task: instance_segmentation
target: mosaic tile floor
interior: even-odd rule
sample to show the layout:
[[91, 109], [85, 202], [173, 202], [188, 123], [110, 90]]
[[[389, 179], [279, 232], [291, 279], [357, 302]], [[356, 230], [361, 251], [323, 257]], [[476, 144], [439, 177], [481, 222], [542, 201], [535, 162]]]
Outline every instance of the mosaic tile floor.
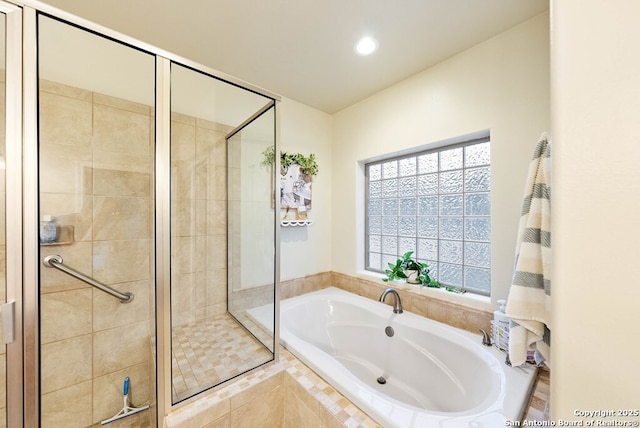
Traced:
[[172, 336], [173, 347], [172, 352], [172, 377], [173, 383], [172, 394], [174, 402], [187, 398], [198, 392], [218, 384], [223, 381], [233, 377], [272, 359], [272, 354], [258, 341], [243, 328], [230, 315], [225, 314], [209, 320], [204, 320], [174, 328]]

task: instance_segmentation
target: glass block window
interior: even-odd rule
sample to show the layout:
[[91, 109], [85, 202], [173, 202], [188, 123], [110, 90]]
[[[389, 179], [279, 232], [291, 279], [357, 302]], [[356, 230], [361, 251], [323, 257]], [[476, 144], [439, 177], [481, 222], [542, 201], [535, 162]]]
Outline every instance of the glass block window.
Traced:
[[431, 275], [445, 286], [462, 287], [468, 291], [486, 295], [490, 295], [491, 279], [490, 269], [491, 245], [490, 142], [487, 138], [369, 163], [365, 165], [366, 181], [366, 269], [377, 272], [383, 272], [389, 262], [393, 263], [406, 251], [414, 251], [414, 257], [429, 265]]

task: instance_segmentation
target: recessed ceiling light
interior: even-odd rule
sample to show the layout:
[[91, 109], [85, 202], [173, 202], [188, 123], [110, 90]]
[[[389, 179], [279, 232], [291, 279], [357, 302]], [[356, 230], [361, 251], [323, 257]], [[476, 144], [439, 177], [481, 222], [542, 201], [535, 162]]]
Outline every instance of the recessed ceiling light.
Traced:
[[376, 51], [378, 47], [378, 44], [376, 40], [370, 37], [363, 37], [355, 44], [354, 49], [357, 54], [364, 56], [369, 55]]

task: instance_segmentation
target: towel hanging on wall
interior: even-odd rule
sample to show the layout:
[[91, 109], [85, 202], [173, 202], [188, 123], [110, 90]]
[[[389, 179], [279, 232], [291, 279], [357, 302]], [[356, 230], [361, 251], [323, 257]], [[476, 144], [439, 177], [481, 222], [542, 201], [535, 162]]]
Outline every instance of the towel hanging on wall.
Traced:
[[529, 168], [518, 231], [515, 266], [506, 309], [506, 313], [514, 323], [511, 328], [509, 338], [509, 358], [513, 366], [521, 365], [526, 361], [528, 349], [536, 349], [536, 362], [545, 361], [550, 367], [551, 295], [551, 184], [550, 180], [551, 166], [551, 149], [548, 136], [544, 132], [537, 145]]

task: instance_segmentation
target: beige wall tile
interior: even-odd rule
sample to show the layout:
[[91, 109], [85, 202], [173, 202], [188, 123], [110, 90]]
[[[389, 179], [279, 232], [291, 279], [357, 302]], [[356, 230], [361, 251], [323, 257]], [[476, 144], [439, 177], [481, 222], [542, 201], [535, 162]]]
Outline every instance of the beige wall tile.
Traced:
[[221, 201], [211, 200], [207, 202], [207, 235], [221, 235], [227, 233], [227, 206], [226, 201]]
[[194, 166], [195, 173], [194, 192], [193, 197], [196, 199], [201, 199], [203, 200], [207, 198], [208, 194], [207, 185], [208, 187], [208, 171], [209, 167], [205, 161], [197, 161]]
[[196, 134], [196, 144], [198, 148], [198, 152], [205, 154], [208, 165], [226, 166], [227, 162], [226, 141], [222, 133], [209, 129], [198, 127]]
[[51, 142], [41, 143], [39, 150], [40, 163], [39, 166], [39, 177], [40, 191], [48, 193], [92, 194], [92, 154], [90, 145], [78, 146], [71, 147], [66, 144], [56, 144]]
[[91, 145], [92, 129], [92, 103], [44, 92], [40, 94], [40, 105], [39, 109], [40, 119], [40, 141], [44, 143], [52, 143], [70, 146], [82, 146], [86, 147]]
[[150, 152], [149, 141], [149, 135], [150, 133], [148, 115], [129, 112], [124, 110], [101, 105], [93, 105], [93, 141], [94, 147], [109, 152], [121, 152], [141, 156], [149, 156]]
[[172, 320], [172, 325], [177, 326], [187, 324], [196, 320], [196, 294], [195, 283], [196, 275], [193, 273], [186, 273], [184, 274], [176, 274], [172, 276], [171, 302]]
[[41, 387], [43, 394], [83, 382], [91, 380], [91, 359], [92, 357], [91, 334], [85, 335], [41, 345]]
[[246, 404], [236, 409], [231, 411], [231, 426], [239, 428], [257, 428], [261, 427], [268, 428], [281, 427], [283, 423], [284, 395], [284, 388], [278, 386], [277, 388]]
[[290, 392], [285, 395], [284, 412], [284, 428], [313, 427], [324, 428], [320, 423], [317, 412], [310, 409], [299, 397]]
[[93, 376], [101, 376], [135, 365], [146, 362], [151, 358], [149, 342], [150, 338], [149, 326], [147, 322], [138, 322], [133, 324], [97, 332], [93, 336]]
[[121, 326], [144, 320], [153, 319], [153, 315], [150, 300], [154, 292], [153, 288], [153, 282], [146, 280], [116, 284], [111, 287], [121, 292], [130, 292], [134, 294], [134, 299], [129, 303], [121, 303], [119, 299], [113, 297], [97, 289], [92, 290], [93, 302], [93, 325], [94, 331], [98, 331]]
[[[198, 236], [204, 236], [207, 232], [207, 223], [208, 219], [207, 206], [207, 199], [195, 199], [195, 227], [194, 234]], [[225, 227], [225, 233], [226, 231], [226, 225]]]
[[150, 106], [115, 97], [93, 92], [93, 103], [96, 104], [107, 106], [126, 111], [143, 115], [150, 115], [153, 108]]
[[205, 397], [195, 406], [189, 405], [181, 408], [171, 413], [166, 419], [166, 426], [169, 428], [192, 428], [201, 427], [225, 417], [230, 417], [230, 400], [227, 398], [208, 399]]
[[179, 122], [180, 123], [195, 126], [196, 122], [196, 119], [192, 116], [188, 116], [184, 114], [178, 113], [172, 110], [171, 115], [171, 121]]
[[43, 294], [40, 300], [41, 318], [47, 322], [41, 322], [40, 337], [41, 343], [44, 344], [76, 336], [90, 334], [92, 330], [92, 289], [80, 289], [71, 291]]
[[92, 102], [93, 95], [90, 91], [83, 89], [66, 85], [61, 83], [54, 82], [40, 78], [39, 83], [39, 87], [40, 91], [52, 94], [60, 95], [71, 98], [87, 102]]
[[227, 268], [227, 254], [226, 235], [212, 235], [206, 237], [207, 251], [207, 264], [209, 269], [222, 269]]
[[[312, 413], [317, 415], [321, 406], [317, 399], [304, 387], [309, 386], [310, 382], [307, 378], [304, 386], [296, 379], [288, 373], [285, 376], [285, 385], [287, 389], [287, 394], [297, 398], [304, 406], [307, 409]], [[300, 406], [293, 406], [296, 408]]]
[[148, 279], [150, 270], [150, 261], [149, 246], [152, 245], [152, 241], [148, 239], [139, 239], [135, 240], [107, 241], [93, 242], [93, 275], [96, 280], [108, 284], [113, 284]]
[[120, 196], [151, 197], [152, 193], [152, 186], [151, 175], [147, 172], [140, 172], [132, 170], [96, 168], [94, 170], [94, 195]]
[[194, 125], [185, 124], [178, 121], [171, 121], [171, 160], [172, 164], [178, 161], [195, 162], [196, 156], [196, 129]]
[[73, 226], [73, 241], [91, 241], [93, 210], [93, 196], [86, 194], [82, 195], [80, 194], [40, 193], [40, 213], [45, 214], [53, 215], [56, 219], [58, 226]]
[[196, 174], [193, 163], [189, 161], [177, 161], [172, 163], [171, 172], [171, 195], [172, 199], [195, 199], [195, 194]]
[[323, 427], [330, 428], [344, 428], [345, 424], [338, 419], [333, 413], [324, 407], [320, 406], [318, 417], [319, 422]]
[[202, 428], [232, 428], [231, 425], [231, 420], [230, 415], [225, 415], [225, 416], [213, 422], [207, 424]]
[[123, 151], [119, 151], [107, 150], [101, 147], [94, 146], [93, 150], [94, 158], [94, 169], [100, 169], [115, 170], [119, 171], [145, 173], [149, 174], [154, 169], [153, 156], [151, 149], [152, 140], [148, 143], [150, 153], [144, 154], [140, 154]]
[[185, 237], [194, 236], [196, 233], [197, 209], [197, 201], [193, 199], [179, 199], [171, 201], [171, 237]]
[[[196, 308], [201, 309], [205, 307], [210, 304], [207, 300], [207, 271], [200, 271], [195, 273], [194, 285], [196, 302], [195, 301]], [[205, 314], [201, 311], [200, 316]], [[202, 320], [202, 316], [198, 317]]]
[[143, 363], [103, 376], [95, 378], [93, 384], [93, 423], [97, 423], [113, 416], [123, 407], [123, 385], [125, 377], [130, 377], [129, 400], [129, 406], [136, 407], [142, 407], [149, 404], [151, 395], [155, 393], [150, 387], [149, 376], [149, 363]]
[[195, 236], [195, 246], [196, 252], [194, 255], [196, 266], [195, 272], [204, 272], [207, 268], [208, 263], [206, 250], [207, 250], [207, 236]]
[[43, 395], [41, 401], [41, 428], [84, 428], [91, 424], [92, 400], [92, 392], [91, 381], [87, 381], [73, 386], [49, 393]]
[[227, 170], [225, 166], [208, 165], [208, 171], [207, 196], [209, 200], [226, 200], [227, 196]]
[[[48, 255], [56, 254], [62, 256], [64, 263], [72, 268], [85, 274], [91, 276], [92, 272], [92, 242], [77, 242], [72, 245], [65, 245], [41, 246], [41, 261]], [[87, 284], [53, 268], [48, 268], [41, 264], [40, 274], [41, 282], [40, 280], [41, 294], [53, 292], [70, 290], [91, 287]]]
[[235, 395], [230, 398], [231, 409], [234, 410], [251, 403], [252, 401], [260, 399], [267, 394], [277, 389], [283, 385], [285, 374], [281, 372], [268, 378], [254, 386]]
[[[442, 300], [426, 295], [422, 289], [413, 289], [409, 286], [402, 284], [395, 284], [391, 285], [381, 282], [366, 280], [335, 272], [330, 272], [331, 284], [337, 287], [377, 301], [386, 287], [393, 286], [400, 294], [404, 309], [409, 311], [462, 329], [477, 333], [480, 328], [489, 329], [492, 316], [491, 312], [476, 309]], [[388, 304], [393, 300], [389, 299]]]
[[93, 225], [93, 239], [97, 241], [102, 240], [118, 240], [151, 238], [152, 225], [151, 206], [151, 202], [148, 198], [94, 196]]
[[220, 269], [207, 270], [206, 275], [206, 301], [210, 304], [218, 303], [222, 304], [226, 304], [227, 296], [227, 269], [222, 268]]
[[172, 271], [175, 273], [191, 273], [197, 271], [199, 268], [196, 263], [196, 238], [192, 236], [187, 236], [183, 237], [175, 237], [171, 243], [171, 261]]

